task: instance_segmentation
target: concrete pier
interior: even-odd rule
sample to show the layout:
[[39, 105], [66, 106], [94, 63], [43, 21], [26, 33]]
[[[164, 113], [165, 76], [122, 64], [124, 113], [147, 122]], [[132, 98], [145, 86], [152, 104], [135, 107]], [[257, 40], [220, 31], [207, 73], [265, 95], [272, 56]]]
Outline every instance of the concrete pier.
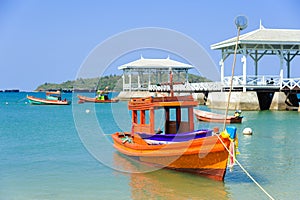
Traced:
[[272, 110], [286, 110], [287, 108], [287, 104], [285, 102], [287, 98], [286, 94], [283, 92], [275, 92], [273, 97], [272, 102], [269, 109]]
[[[290, 107], [297, 107], [298, 101], [297, 103], [295, 99], [297, 94], [287, 94], [283, 92], [272, 92], [262, 91], [260, 92], [256, 91], [249, 91], [245, 92], [232, 92], [230, 97], [229, 110], [236, 110], [236, 109], [245, 111], [272, 110], [286, 110]], [[202, 93], [192, 93], [193, 97], [199, 102], [199, 105], [206, 105], [210, 108], [215, 109], [226, 109], [227, 105], [228, 97], [229, 92], [209, 92], [208, 94]], [[131, 98], [140, 98], [152, 96], [156, 96], [160, 97], [169, 96], [169, 93], [165, 92], [159, 92], [137, 91], [123, 91], [119, 93], [117, 98], [120, 100], [127, 101]], [[192, 94], [190, 93], [175, 93], [175, 95], [187, 95]]]
[[[298, 100], [295, 94], [287, 94], [283, 92], [276, 92], [260, 91], [262, 92], [254, 91], [248, 91], [246, 92], [232, 92], [230, 100], [229, 109], [232, 110], [238, 109], [241, 110], [247, 110], [251, 111], [256, 110], [287, 110], [291, 107], [298, 107]], [[228, 92], [212, 92], [208, 94], [206, 105], [211, 108], [216, 109], [226, 109], [228, 98]]]
[[118, 96], [117, 98], [122, 101], [127, 101], [131, 99], [129, 98], [142, 98], [152, 96], [156, 95], [155, 94], [154, 92], [142, 91], [135, 91], [137, 92], [131, 91], [132, 92], [128, 91], [121, 91]]
[[[256, 92], [232, 92], [231, 95], [229, 107], [230, 110], [236, 110], [234, 109], [245, 110], [260, 110], [260, 108], [258, 98]], [[229, 92], [213, 92], [208, 94], [206, 105], [211, 108], [216, 109], [226, 109], [227, 105], [228, 97]]]

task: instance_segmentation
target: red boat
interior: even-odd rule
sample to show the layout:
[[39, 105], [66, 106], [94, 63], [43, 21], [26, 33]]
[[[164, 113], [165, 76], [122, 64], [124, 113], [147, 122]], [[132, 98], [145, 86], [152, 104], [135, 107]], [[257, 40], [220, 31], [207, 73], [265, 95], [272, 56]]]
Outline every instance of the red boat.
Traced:
[[78, 103], [90, 102], [97, 103], [115, 103], [119, 101], [118, 99], [100, 99], [96, 97], [89, 97], [78, 95], [77, 96], [79, 99]]
[[[224, 115], [211, 112], [200, 110], [198, 110], [194, 109], [194, 113], [197, 119], [201, 121], [209, 122], [224, 123], [225, 117]], [[235, 115], [233, 116], [227, 116], [226, 121], [227, 124], [232, 123], [242, 123], [242, 118], [244, 117], [240, 116], [240, 112], [236, 111]]]

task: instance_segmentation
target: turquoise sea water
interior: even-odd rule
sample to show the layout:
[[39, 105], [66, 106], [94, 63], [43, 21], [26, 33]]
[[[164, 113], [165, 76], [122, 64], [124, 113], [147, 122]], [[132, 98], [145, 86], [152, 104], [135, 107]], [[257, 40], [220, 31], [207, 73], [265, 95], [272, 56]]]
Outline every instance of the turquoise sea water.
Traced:
[[[74, 105], [66, 106], [33, 106], [26, 103], [26, 93], [0, 93], [0, 200], [53, 199], [57, 200], [64, 199], [269, 199], [266, 195], [256, 186], [237, 165], [232, 172], [227, 171], [224, 182], [219, 182], [193, 175], [164, 169], [147, 173], [129, 173], [124, 171], [138, 171], [139, 166], [117, 153], [112, 147], [110, 137], [100, 133], [109, 134], [121, 130], [130, 130], [130, 121], [126, 102], [121, 102], [114, 104], [77, 104], [75, 97], [73, 101]], [[300, 113], [292, 111], [245, 111], [243, 123], [237, 124], [240, 154], [237, 159], [261, 185], [268, 192], [276, 199], [298, 199], [300, 195], [299, 187], [300, 183], [300, 139]], [[251, 127], [254, 132], [252, 136], [244, 136], [241, 131], [246, 127]], [[196, 122], [196, 127], [201, 128], [212, 127], [218, 125]], [[30, 93], [34, 95], [43, 97], [43, 93]], [[65, 94], [68, 99], [72, 99], [72, 94]]]

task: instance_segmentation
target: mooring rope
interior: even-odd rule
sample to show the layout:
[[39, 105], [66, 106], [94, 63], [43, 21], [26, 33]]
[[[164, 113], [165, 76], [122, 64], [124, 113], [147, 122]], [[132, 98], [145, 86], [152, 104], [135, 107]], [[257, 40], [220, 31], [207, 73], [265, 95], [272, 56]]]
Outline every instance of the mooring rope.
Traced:
[[[232, 71], [229, 90], [227, 103], [225, 115], [223, 127], [223, 131], [225, 131], [226, 127], [226, 121], [228, 113], [229, 108], [230, 100], [232, 89], [233, 83], [234, 71], [236, 63], [236, 54], [238, 46], [238, 43], [241, 29], [242, 28], [238, 27], [238, 32], [235, 46], [233, 63], [232, 67]], [[232, 152], [231, 153], [217, 133], [216, 135], [221, 142], [222, 144], [229, 153], [234, 159], [234, 160], [240, 167], [251, 180], [267, 195], [270, 199], [274, 200], [274, 198], [258, 183], [248, 172], [235, 157]]]
[[230, 151], [226, 146], [218, 134], [216, 134], [216, 135], [230, 155], [231, 156], [235, 159], [234, 160], [240, 167], [251, 180], [266, 194], [270, 199], [275, 200], [260, 184], [252, 177], [249, 173], [242, 165], [235, 157], [231, 151], [230, 153]]

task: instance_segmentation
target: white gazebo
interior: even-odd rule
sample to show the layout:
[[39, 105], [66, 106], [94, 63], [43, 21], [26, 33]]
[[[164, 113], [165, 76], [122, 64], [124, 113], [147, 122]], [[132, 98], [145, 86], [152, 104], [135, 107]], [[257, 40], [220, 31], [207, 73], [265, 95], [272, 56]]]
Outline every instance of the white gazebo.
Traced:
[[[123, 91], [148, 91], [151, 84], [163, 84], [169, 82], [169, 78], [167, 75], [163, 76], [163, 74], [169, 74], [170, 69], [172, 71], [174, 78], [173, 80], [177, 82], [188, 82], [188, 70], [193, 68], [193, 66], [188, 64], [173, 60], [168, 57], [165, 59], [147, 59], [142, 57], [135, 61], [122, 65], [118, 67], [119, 70], [123, 70]], [[185, 75], [183, 81], [181, 74], [184, 73]]]
[[[291, 61], [296, 57], [294, 56], [300, 55], [300, 30], [286, 29], [270, 29], [264, 28], [260, 23], [260, 28], [251, 32], [244, 34], [239, 37], [237, 53], [242, 55], [241, 61], [243, 64], [242, 76], [235, 76], [234, 82], [241, 87], [243, 87], [243, 91], [246, 91], [248, 86], [252, 88], [256, 86], [262, 86], [267, 84], [269, 79], [272, 77], [273, 86], [280, 88], [284, 81], [291, 81], [290, 66]], [[229, 83], [230, 77], [224, 77], [224, 61], [232, 54], [234, 54], [234, 50], [236, 41], [236, 37], [211, 45], [211, 49], [216, 50], [222, 50], [222, 57], [219, 63], [221, 68], [220, 72], [221, 80], [225, 87]], [[276, 76], [270, 76], [258, 75], [258, 62], [264, 55], [276, 55], [279, 59], [280, 70]], [[252, 58], [254, 62], [255, 68], [255, 74], [251, 76], [247, 75], [247, 58]], [[286, 70], [287, 77], [284, 77], [284, 62], [286, 62]]]

